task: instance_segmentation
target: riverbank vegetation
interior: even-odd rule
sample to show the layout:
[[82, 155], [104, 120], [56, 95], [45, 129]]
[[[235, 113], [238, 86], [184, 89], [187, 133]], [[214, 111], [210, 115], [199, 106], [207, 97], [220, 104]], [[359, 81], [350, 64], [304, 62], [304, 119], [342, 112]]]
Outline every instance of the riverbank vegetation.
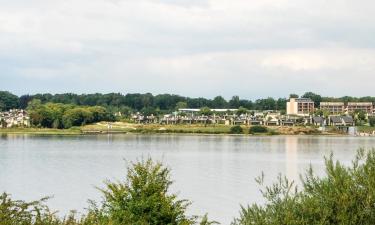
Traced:
[[[239, 218], [234, 221], [232, 225], [246, 225], [250, 224], [259, 225], [276, 225], [283, 224], [288, 225], [313, 224], [355, 224], [370, 225], [375, 224], [375, 156], [374, 150], [367, 152], [360, 150], [357, 155], [351, 166], [346, 166], [339, 162], [335, 162], [332, 156], [325, 161], [326, 173], [325, 177], [319, 177], [315, 175], [312, 169], [308, 170], [302, 178], [302, 189], [297, 189], [293, 182], [280, 176], [277, 182], [271, 186], [265, 187], [262, 192], [266, 202], [265, 204], [254, 204], [246, 207], [242, 207]], [[264, 176], [257, 179], [259, 184], [263, 184]]]
[[122, 182], [105, 182], [106, 187], [101, 190], [103, 197], [103, 202], [99, 204], [92, 202], [86, 214], [80, 217], [73, 212], [65, 217], [61, 219], [45, 205], [48, 198], [38, 201], [28, 202], [12, 200], [10, 196], [5, 193], [0, 196], [0, 225], [168, 225], [192, 225], [196, 224], [205, 225], [215, 224], [215, 222], [210, 222], [205, 214], [203, 217], [187, 215], [187, 209], [191, 203], [187, 200], [178, 198], [176, 194], [170, 193], [170, 187], [172, 183], [170, 176], [170, 170], [161, 164], [148, 159], [133, 164], [128, 168], [126, 180]]
[[[264, 187], [262, 193], [265, 200], [265, 204], [255, 204], [241, 207], [239, 216], [233, 220], [232, 225], [276, 225], [325, 224], [329, 225], [340, 224], [353, 224], [371, 225], [375, 223], [375, 149], [368, 151], [361, 149], [350, 166], [334, 160], [332, 155], [325, 160], [326, 175], [321, 177], [316, 176], [311, 168], [301, 176], [302, 186], [298, 188], [295, 183], [280, 175], [273, 185]], [[194, 224], [207, 225], [217, 223], [208, 219], [207, 215], [201, 217], [187, 215], [187, 209], [191, 203], [187, 200], [179, 199], [177, 195], [170, 193], [169, 189], [172, 184], [170, 176], [170, 170], [161, 164], [148, 159], [133, 163], [128, 169], [125, 182], [105, 182], [105, 188], [100, 190], [103, 196], [103, 200], [100, 204], [92, 202], [87, 211], [82, 217], [73, 212], [63, 218], [57, 217], [55, 213], [45, 205], [48, 198], [33, 202], [15, 201], [7, 194], [0, 195], [0, 225], [163, 225], [167, 224], [176, 225], [187, 225]], [[261, 186], [264, 182], [264, 175], [255, 179]]]
[[[207, 134], [218, 134], [224, 135], [231, 134], [254, 135], [321, 135], [323, 134], [314, 127], [264, 127], [268, 130], [266, 133], [262, 132], [257, 132], [253, 133], [253, 128], [246, 126], [240, 126], [243, 132], [240, 132], [238, 128], [232, 128], [237, 126], [224, 125], [210, 124], [206, 125], [202, 124], [185, 124], [172, 125], [150, 124], [139, 124], [123, 122], [98, 122], [98, 123], [83, 125], [85, 126], [73, 127], [66, 129], [40, 128], [18, 128], [0, 129], [0, 134], [32, 134], [55, 135], [70, 135], [93, 134], [119, 133], [128, 134]], [[329, 134], [340, 134], [336, 131], [326, 133]], [[231, 130], [232, 129], [238, 129], [236, 130]]]

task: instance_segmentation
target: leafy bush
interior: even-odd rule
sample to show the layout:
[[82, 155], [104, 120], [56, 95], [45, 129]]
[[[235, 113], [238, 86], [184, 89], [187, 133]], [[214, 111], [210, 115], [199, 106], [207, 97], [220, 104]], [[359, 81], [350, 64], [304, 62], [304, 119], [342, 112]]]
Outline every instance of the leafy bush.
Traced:
[[154, 163], [150, 160], [140, 162], [133, 164], [128, 170], [127, 181], [119, 183], [106, 183], [106, 189], [102, 190], [104, 197], [104, 210], [111, 221], [115, 224], [137, 224], [141, 225], [146, 224], [192, 224], [196, 221], [194, 217], [189, 217], [185, 215], [187, 207], [191, 203], [186, 200], [178, 200], [176, 195], [168, 193], [171, 184], [170, 177], [170, 171], [159, 163]]
[[230, 133], [233, 134], [242, 134], [243, 132], [243, 128], [240, 126], [234, 126], [230, 128]]
[[169, 189], [172, 182], [170, 178], [170, 170], [159, 163], [154, 163], [150, 158], [148, 160], [132, 163], [128, 170], [126, 182], [106, 182], [105, 188], [101, 190], [103, 194], [103, 202], [98, 206], [96, 203], [92, 202], [86, 214], [79, 219], [73, 212], [61, 220], [43, 204], [47, 199], [27, 203], [27, 202], [11, 200], [10, 196], [6, 194], [0, 195], [0, 225], [168, 225], [191, 225], [195, 224], [208, 225], [216, 223], [208, 220], [207, 215], [203, 216], [200, 222], [198, 216], [187, 216], [186, 210], [190, 203], [190, 201], [178, 199], [176, 194], [169, 194]]
[[9, 194], [3, 193], [0, 197], [0, 225], [73, 225], [78, 224], [78, 220], [76, 219], [74, 214], [72, 213], [63, 219], [59, 219], [55, 214], [51, 212], [47, 206], [43, 203], [49, 198], [45, 198], [38, 201], [28, 202], [17, 200], [12, 200]]
[[251, 128], [250, 126], [249, 132], [250, 134], [261, 133], [267, 133], [268, 131], [267, 127], [261, 126], [252, 126]]
[[[266, 202], [263, 206], [255, 204], [247, 207], [242, 207], [239, 218], [235, 219], [232, 225], [245, 225], [249, 224], [258, 225], [276, 225], [283, 224], [287, 225], [308, 224], [353, 224], [370, 225], [375, 224], [375, 151], [366, 152], [361, 149], [357, 155], [351, 166], [345, 166], [338, 162], [334, 162], [332, 156], [325, 161], [327, 176], [322, 178], [315, 176], [311, 167], [302, 179], [302, 191], [297, 190], [293, 182], [279, 176], [278, 182], [267, 188], [262, 192]], [[263, 184], [263, 176], [257, 179], [258, 183]]]

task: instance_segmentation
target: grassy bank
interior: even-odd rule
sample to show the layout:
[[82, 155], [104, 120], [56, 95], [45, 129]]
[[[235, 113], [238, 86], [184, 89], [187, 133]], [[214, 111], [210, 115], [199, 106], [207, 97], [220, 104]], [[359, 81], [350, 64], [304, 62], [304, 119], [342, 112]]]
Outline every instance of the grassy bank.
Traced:
[[48, 135], [77, 135], [82, 134], [81, 130], [80, 128], [62, 129], [41, 128], [7, 128], [5, 129], [0, 129], [0, 134], [29, 134]]
[[358, 131], [358, 132], [369, 133], [373, 133], [375, 131], [375, 127], [365, 126], [359, 126], [357, 127]]
[[[179, 133], [202, 134], [230, 134], [233, 126], [227, 125], [214, 125], [210, 124], [206, 125], [202, 124], [169, 125], [153, 124], [135, 124], [129, 123], [117, 122], [112, 124], [112, 129], [108, 129], [107, 124], [102, 123], [98, 123], [93, 125], [89, 125], [82, 127], [82, 133], [104, 133], [108, 132], [133, 133]], [[312, 127], [267, 127], [267, 132], [260, 134], [265, 135], [278, 135], [276, 134], [285, 135], [312, 135], [321, 134], [316, 128]], [[242, 130], [243, 130], [242, 134], [249, 134], [250, 126], [241, 126]]]
[[[68, 129], [58, 129], [36, 128], [22, 128], [0, 129], [0, 134], [29, 134], [52, 135], [68, 135], [91, 134], [121, 133], [157, 134], [162, 133], [201, 134], [231, 134], [231, 130], [232, 126], [226, 125], [214, 125], [210, 124], [208, 125], [200, 124], [172, 125], [150, 124], [138, 124], [122, 122], [116, 122], [111, 124], [111, 128], [108, 128], [108, 124], [104, 122], [97, 123], [80, 127], [75, 127]], [[252, 133], [252, 135], [317, 135], [321, 134], [316, 128], [312, 127], [267, 127], [267, 132], [261, 133]], [[242, 134], [249, 135], [249, 126], [241, 126], [243, 131], [236, 134]]]

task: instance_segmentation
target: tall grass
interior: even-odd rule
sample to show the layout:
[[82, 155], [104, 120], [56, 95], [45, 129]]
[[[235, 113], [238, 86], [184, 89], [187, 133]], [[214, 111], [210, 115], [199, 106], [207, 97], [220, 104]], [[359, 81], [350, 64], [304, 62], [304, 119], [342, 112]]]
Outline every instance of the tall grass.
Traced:
[[[301, 177], [302, 181], [302, 189], [298, 190], [293, 183], [280, 176], [277, 182], [271, 186], [265, 187], [262, 192], [267, 204], [262, 205], [254, 204], [246, 207], [242, 207], [239, 218], [235, 219], [232, 225], [298, 225], [302, 224], [309, 225], [328, 225], [333, 224], [352, 225], [371, 225], [375, 224], [375, 150], [367, 152], [360, 150], [350, 166], [346, 166], [337, 161], [333, 160], [332, 156], [325, 159], [326, 176], [317, 178], [312, 169], [308, 170], [305, 175]], [[263, 184], [263, 178], [257, 178], [258, 184]]]

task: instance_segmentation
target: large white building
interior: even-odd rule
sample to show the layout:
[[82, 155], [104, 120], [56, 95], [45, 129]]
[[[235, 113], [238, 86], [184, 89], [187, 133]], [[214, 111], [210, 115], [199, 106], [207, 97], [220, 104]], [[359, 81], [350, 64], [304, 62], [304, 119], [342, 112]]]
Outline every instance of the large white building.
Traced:
[[287, 114], [289, 115], [308, 116], [312, 113], [314, 112], [314, 103], [311, 99], [307, 98], [290, 98], [290, 99], [287, 103]]

